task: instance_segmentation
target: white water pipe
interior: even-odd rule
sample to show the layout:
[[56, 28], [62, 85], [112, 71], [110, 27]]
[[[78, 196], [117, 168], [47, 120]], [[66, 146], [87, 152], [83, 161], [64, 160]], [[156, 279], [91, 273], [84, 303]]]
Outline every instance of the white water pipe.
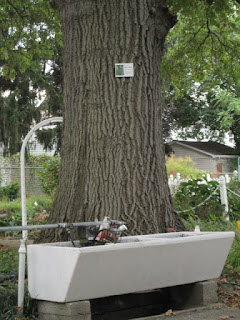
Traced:
[[[27, 226], [27, 222], [26, 201], [25, 178], [25, 150], [27, 143], [35, 131], [44, 126], [48, 125], [52, 123], [62, 122], [64, 118], [60, 117], [54, 117], [45, 120], [34, 126], [28, 133], [23, 141], [20, 153], [20, 162], [21, 184], [21, 195], [22, 217], [22, 226]], [[19, 267], [18, 290], [18, 307], [23, 311], [24, 297], [24, 292], [25, 270], [25, 264], [26, 246], [26, 242], [28, 234], [27, 230], [22, 231], [22, 239], [21, 244], [19, 250]]]
[[[19, 255], [19, 262], [18, 279], [19, 279], [18, 284], [18, 305], [21, 309], [20, 310], [21, 313], [23, 307], [24, 295], [24, 280], [22, 281], [19, 280], [21, 279], [25, 279], [25, 269], [26, 251], [25, 240], [21, 238], [21, 242], [19, 250], [18, 249]], [[23, 295], [22, 293], [23, 291]]]

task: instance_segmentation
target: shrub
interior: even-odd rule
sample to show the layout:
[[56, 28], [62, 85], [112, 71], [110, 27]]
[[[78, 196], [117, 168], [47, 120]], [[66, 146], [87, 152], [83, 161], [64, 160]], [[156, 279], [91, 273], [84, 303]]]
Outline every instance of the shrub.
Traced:
[[[12, 320], [19, 319], [17, 316], [17, 306], [18, 287], [17, 283], [18, 267], [18, 251], [10, 248], [10, 247], [5, 246], [0, 248], [0, 257], [1, 255], [0, 264], [0, 272], [5, 274], [9, 276], [10, 280], [6, 281], [0, 285], [0, 319]], [[25, 317], [30, 317], [28, 319], [37, 319], [37, 303], [29, 297], [27, 286], [25, 287], [24, 304], [24, 317], [21, 319], [25, 319]]]
[[2, 285], [0, 285], [0, 318], [1, 320], [32, 319], [38, 319], [37, 314], [37, 304], [36, 300], [32, 300], [29, 295], [28, 293], [28, 289], [26, 288], [25, 287], [24, 302], [23, 316], [19, 319], [18, 314], [17, 302], [18, 290], [17, 283], [8, 281], [9, 282], [6, 282]]
[[[232, 179], [230, 183], [227, 186], [228, 189], [232, 190], [235, 194], [234, 195], [231, 191], [227, 190], [229, 209], [229, 215], [231, 220], [240, 220], [240, 181], [239, 183], [238, 178], [234, 178], [236, 179]], [[238, 194], [239, 196], [237, 196]]]
[[[43, 165], [42, 164], [50, 160], [53, 157], [50, 155], [45, 154], [37, 155], [31, 154], [27, 154], [26, 157], [26, 164], [29, 166], [39, 167]], [[19, 154], [16, 154], [8, 158], [10, 162], [10, 164], [16, 166], [20, 167], [20, 159]]]
[[17, 182], [10, 184], [4, 187], [2, 187], [2, 197], [4, 197], [12, 200], [17, 198], [18, 197], [19, 189], [20, 191], [19, 183]]
[[5, 198], [13, 200], [17, 198], [19, 193], [20, 188], [18, 183], [16, 182], [14, 183], [13, 183], [3, 187], [0, 187], [0, 200]]
[[37, 171], [40, 177], [41, 185], [43, 191], [47, 194], [52, 196], [55, 194], [57, 186], [58, 178], [60, 167], [60, 157], [56, 156], [51, 158], [43, 164], [43, 169]]
[[[52, 208], [53, 198], [48, 196], [40, 196], [38, 197], [33, 197], [26, 200], [27, 220], [28, 224], [44, 224], [47, 220], [50, 212]], [[8, 215], [0, 220], [0, 226], [17, 226], [22, 224], [21, 202], [19, 198], [15, 201], [0, 201], [0, 212]]]
[[176, 158], [175, 156], [171, 156], [166, 159], [166, 162], [167, 172], [169, 176], [171, 174], [176, 175], [176, 173], [180, 173], [182, 178], [193, 178], [191, 179], [197, 178], [205, 174], [205, 172], [201, 170], [196, 169], [194, 163], [190, 157], [182, 158]]
[[[176, 192], [173, 199], [176, 210], [179, 212], [179, 216], [186, 219], [190, 217], [188, 216], [203, 218], [207, 218], [211, 220], [222, 219], [223, 208], [220, 201], [220, 194], [219, 190], [214, 194], [213, 194], [216, 189], [219, 185], [219, 182], [213, 181], [207, 182], [206, 180], [198, 179], [194, 179], [186, 182], [182, 182], [179, 188]], [[183, 212], [181, 211], [189, 210], [190, 211]], [[210, 197], [206, 202], [205, 200], [209, 197]], [[193, 210], [194, 206], [197, 208]], [[202, 203], [203, 205], [197, 206]]]
[[1, 260], [0, 261], [0, 273], [3, 273], [8, 274], [11, 272], [16, 274], [17, 276], [18, 268], [18, 253], [17, 251], [6, 246], [2, 246], [4, 247], [0, 247]]

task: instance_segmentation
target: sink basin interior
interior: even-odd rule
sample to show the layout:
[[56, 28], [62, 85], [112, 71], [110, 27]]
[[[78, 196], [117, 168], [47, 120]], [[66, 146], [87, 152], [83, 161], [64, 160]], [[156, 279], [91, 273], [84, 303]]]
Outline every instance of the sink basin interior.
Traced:
[[[146, 235], [132, 236], [126, 236], [122, 237], [118, 240], [116, 244], [137, 243], [142, 242], [157, 241], [155, 240], [167, 239], [171, 240], [172, 239], [177, 239], [181, 238], [192, 237], [207, 234], [209, 233], [205, 233], [183, 232], [179, 232], [177, 233], [173, 232], [175, 233], [155, 234]], [[82, 243], [78, 240], [74, 240], [74, 244], [76, 248], [91, 247], [96, 246], [100, 246], [104, 245], [113, 244], [113, 243], [97, 243], [90, 242], [86, 243], [86, 242]], [[51, 246], [64, 247], [73, 247], [73, 246], [72, 242], [68, 241], [70, 242], [65, 242], [51, 243]], [[50, 245], [48, 244], [42, 244], [45, 245]]]

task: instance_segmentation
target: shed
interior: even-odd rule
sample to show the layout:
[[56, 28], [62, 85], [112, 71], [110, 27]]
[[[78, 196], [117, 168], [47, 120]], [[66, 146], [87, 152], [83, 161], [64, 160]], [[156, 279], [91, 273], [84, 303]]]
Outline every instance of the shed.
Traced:
[[169, 145], [173, 153], [177, 158], [182, 157], [190, 157], [195, 164], [196, 168], [201, 170], [208, 171], [211, 173], [224, 173], [224, 174], [232, 172], [237, 166], [237, 160], [238, 156], [234, 154], [234, 149], [226, 145], [211, 141], [206, 142], [184, 141], [175, 140], [171, 142], [170, 141]]

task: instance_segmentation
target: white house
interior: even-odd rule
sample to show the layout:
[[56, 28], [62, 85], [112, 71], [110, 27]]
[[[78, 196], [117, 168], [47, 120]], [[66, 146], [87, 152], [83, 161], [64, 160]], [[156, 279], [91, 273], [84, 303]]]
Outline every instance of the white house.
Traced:
[[171, 153], [177, 157], [190, 157], [195, 164], [196, 168], [201, 170], [208, 171], [211, 173], [227, 173], [232, 172], [237, 166], [237, 161], [238, 155], [234, 155], [234, 149], [228, 146], [215, 142], [211, 141], [205, 142], [198, 142], [186, 141], [174, 140], [168, 144], [171, 149]]

